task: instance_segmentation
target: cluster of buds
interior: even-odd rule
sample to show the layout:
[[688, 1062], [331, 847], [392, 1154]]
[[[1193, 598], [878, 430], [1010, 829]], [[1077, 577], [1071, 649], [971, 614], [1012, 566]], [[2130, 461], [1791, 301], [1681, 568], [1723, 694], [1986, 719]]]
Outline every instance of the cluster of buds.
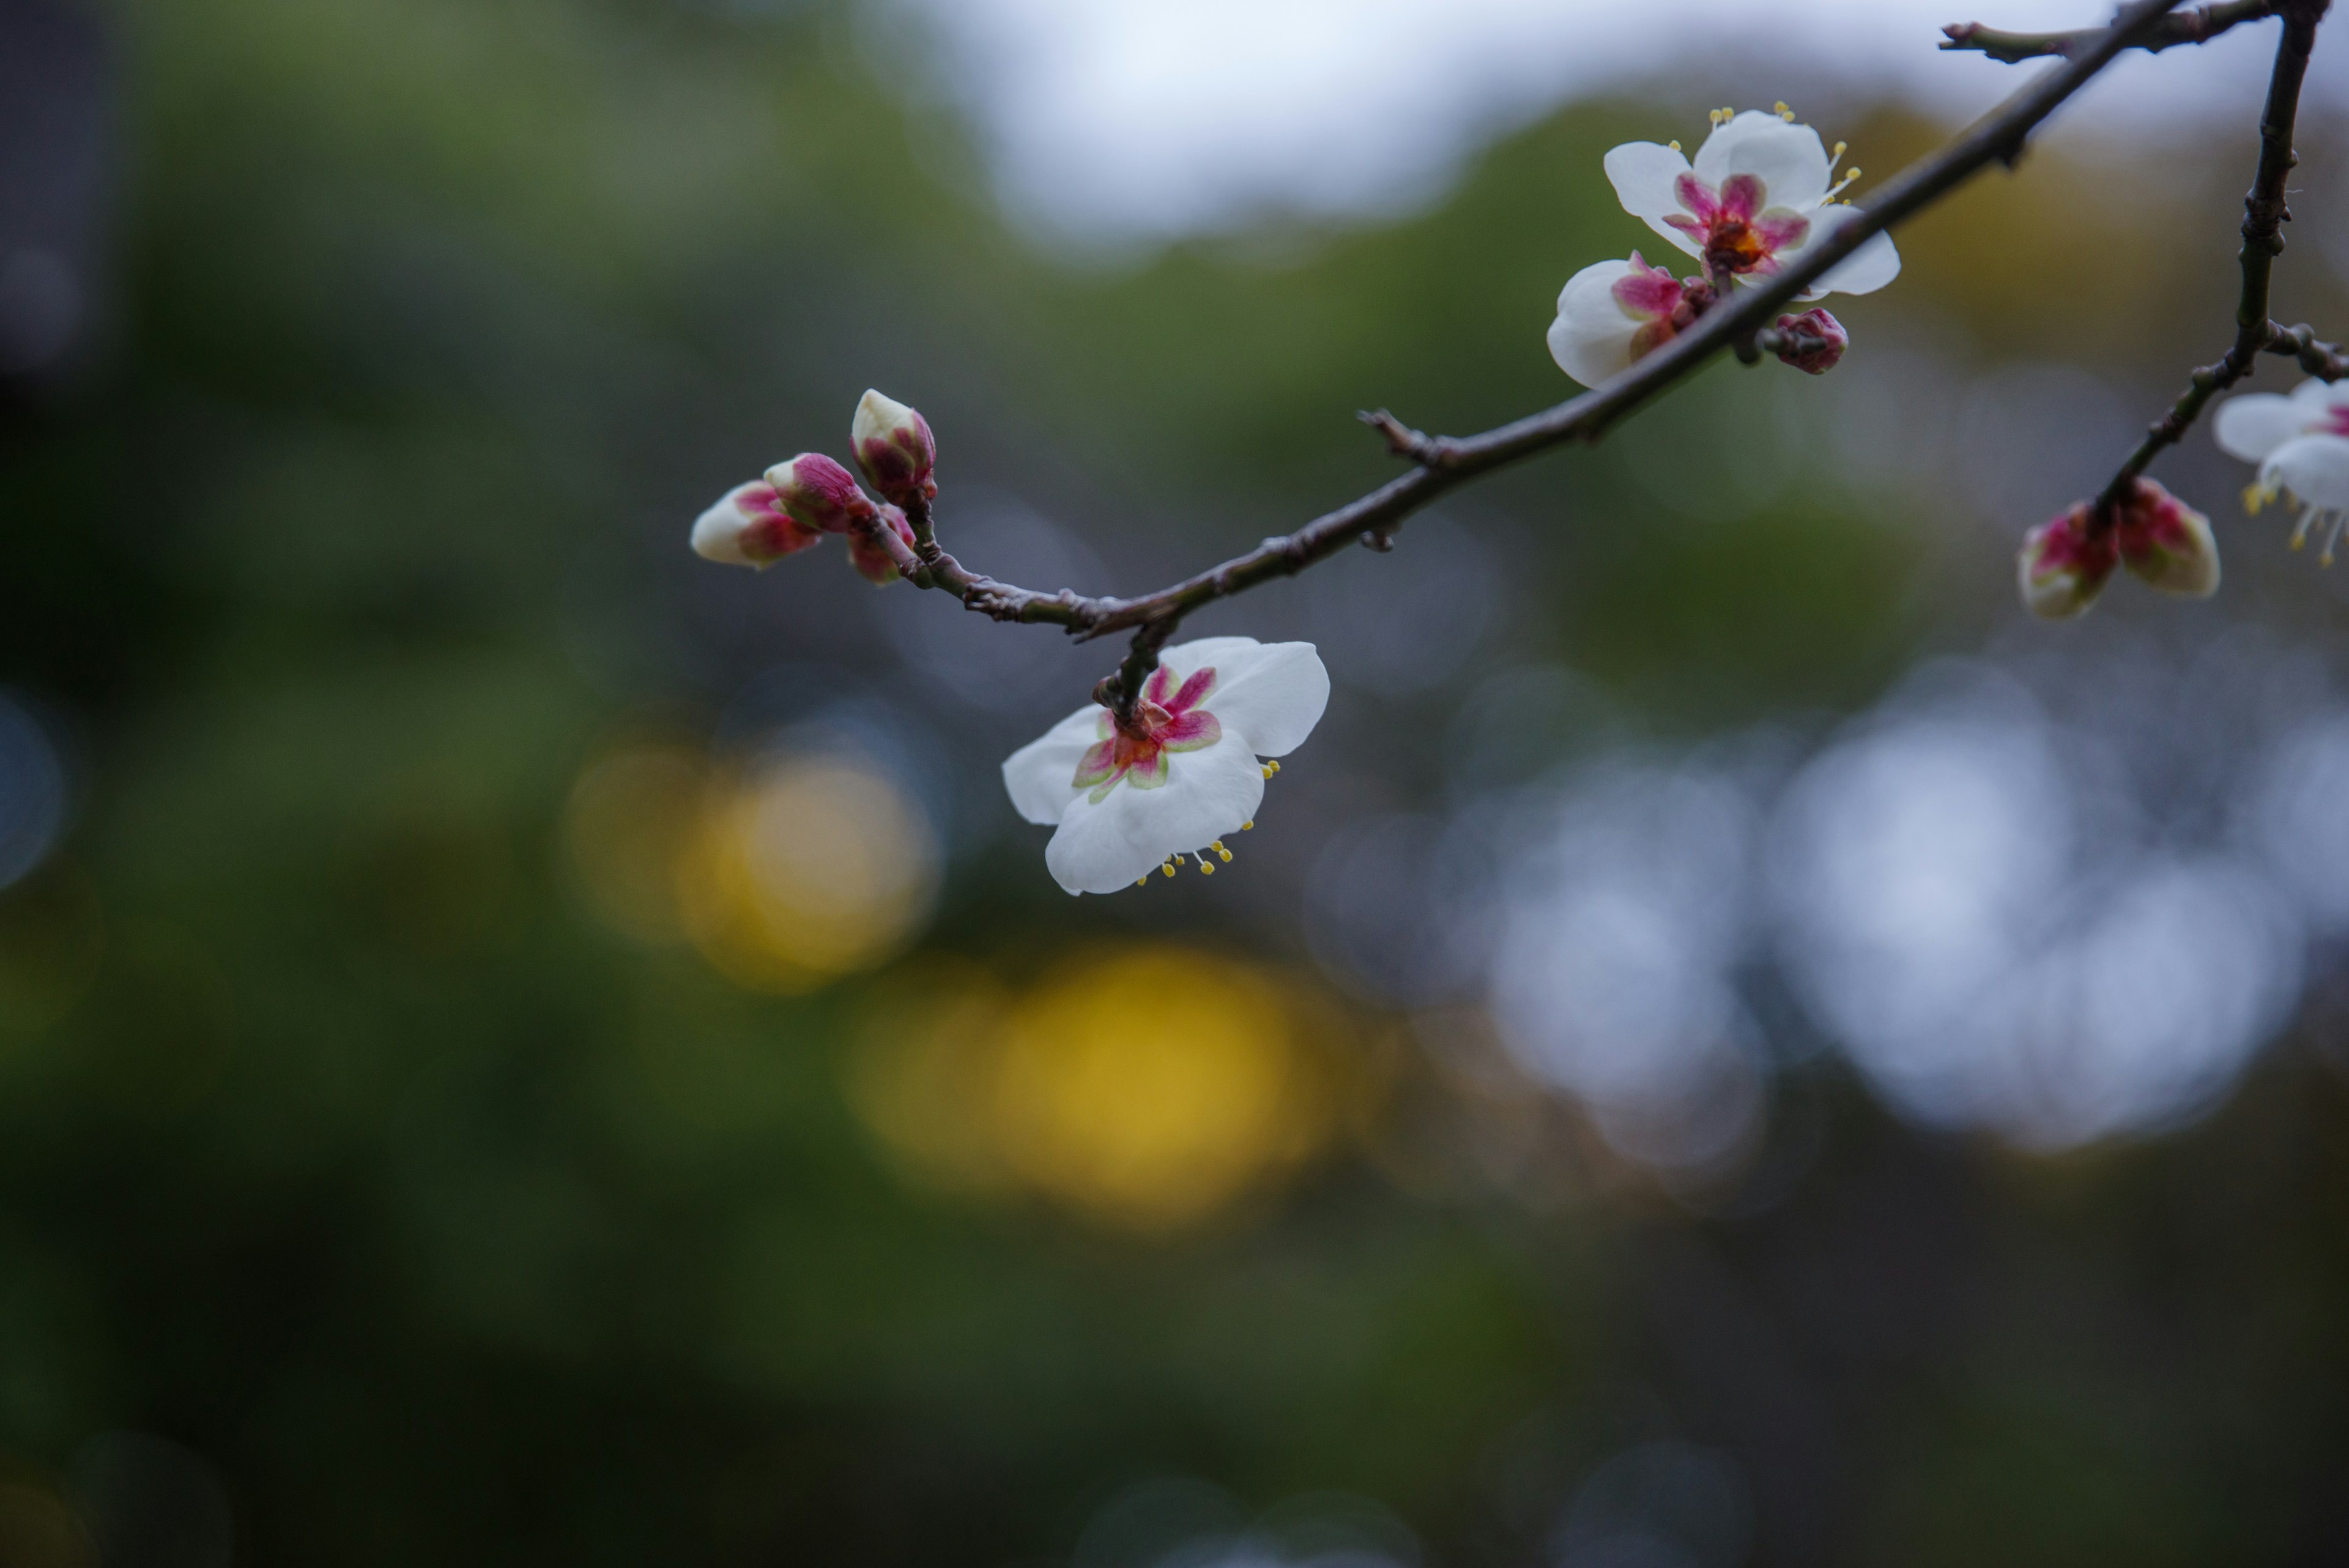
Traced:
[[876, 504], [842, 464], [821, 453], [802, 453], [768, 470], [764, 479], [736, 486], [698, 519], [690, 534], [693, 549], [706, 559], [760, 569], [819, 543], [826, 534], [844, 535], [855, 570], [883, 587], [914, 569], [916, 536], [905, 513], [908, 507], [926, 508], [935, 494], [935, 441], [920, 413], [870, 389], [858, 405], [852, 429], [852, 453], [883, 500]]
[[2094, 504], [2082, 501], [2027, 535], [2018, 556], [2018, 581], [2026, 607], [2045, 618], [2066, 618], [2082, 613], [2093, 603], [2118, 564], [2153, 587], [2179, 597], [2206, 597], [2216, 592], [2220, 576], [2218, 552], [2208, 519], [2153, 481], [2138, 477], [2106, 522], [2100, 523]]

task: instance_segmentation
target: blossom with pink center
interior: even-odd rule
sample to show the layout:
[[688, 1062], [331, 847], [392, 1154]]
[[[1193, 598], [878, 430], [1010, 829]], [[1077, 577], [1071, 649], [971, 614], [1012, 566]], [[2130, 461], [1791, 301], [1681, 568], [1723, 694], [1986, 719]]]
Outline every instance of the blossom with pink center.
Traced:
[[1045, 857], [1054, 878], [1071, 894], [1112, 892], [1188, 854], [1228, 859], [1220, 840], [1252, 824], [1275, 762], [1305, 742], [1328, 705], [1329, 677], [1312, 645], [1298, 642], [1266, 645], [1243, 636], [1199, 639], [1164, 650], [1127, 727], [1097, 704], [1080, 709], [1003, 763], [1003, 778], [1014, 805], [1027, 821], [1056, 827]]
[[936, 443], [929, 427], [918, 411], [869, 389], [858, 405], [852, 426], [852, 452], [874, 488], [886, 500], [902, 506], [911, 504], [915, 497], [934, 498], [937, 491], [933, 477], [936, 462]]
[[1628, 261], [1603, 262], [1588, 266], [1571, 277], [1558, 297], [1557, 317], [1547, 336], [1553, 358], [1568, 376], [1587, 386], [1596, 386], [1676, 336], [1696, 319], [1696, 304], [1689, 290], [1666, 269], [1649, 265], [1636, 250]]
[[709, 560], [761, 569], [789, 555], [821, 543], [821, 533], [796, 521], [784, 510], [774, 486], [762, 479], [737, 486], [696, 519], [689, 540], [696, 553]]
[[2291, 395], [2249, 394], [2233, 398], [2220, 408], [2214, 421], [2217, 443], [2231, 455], [2260, 464], [2255, 481], [2246, 493], [2247, 508], [2255, 513], [2266, 503], [2286, 495], [2302, 509], [2292, 543], [2296, 549], [2303, 545], [2312, 529], [2321, 524], [2325, 536], [2322, 558], [2329, 566], [2349, 514], [2349, 382], [2330, 384], [2313, 379], [2302, 382]]
[[[1752, 110], [1718, 120], [1692, 162], [1673, 147], [1641, 141], [1617, 146], [1607, 154], [1603, 165], [1624, 207], [1668, 240], [1717, 272], [1748, 281], [1772, 277], [1857, 216], [1854, 209], [1833, 199], [1857, 172], [1835, 181], [1835, 162], [1812, 128], [1793, 121], [1789, 114]], [[1863, 294], [1883, 287], [1899, 273], [1899, 257], [1889, 236], [1878, 233], [1831, 269], [1800, 297], [1808, 301], [1834, 292]]]

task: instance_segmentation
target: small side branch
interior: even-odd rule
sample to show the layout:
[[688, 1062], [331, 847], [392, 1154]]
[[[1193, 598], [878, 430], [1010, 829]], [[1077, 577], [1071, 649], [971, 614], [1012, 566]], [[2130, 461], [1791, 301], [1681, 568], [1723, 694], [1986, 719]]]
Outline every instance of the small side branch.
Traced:
[[[1941, 49], [1981, 52], [2009, 64], [2044, 57], [2070, 57], [2105, 35], [2105, 28], [2041, 33], [2021, 33], [1992, 28], [1976, 22], [1945, 26]], [[2169, 15], [2133, 45], [2154, 53], [2175, 46], [2204, 43], [2242, 23], [2263, 19], [2281, 11], [2287, 0], [2230, 0]]]
[[[2161, 451], [2180, 441], [2213, 397], [2252, 373], [2260, 353], [2272, 349], [2280, 335], [2290, 337], [2268, 315], [2273, 263], [2284, 247], [2281, 226], [2290, 219], [2286, 186], [2297, 160], [2292, 146], [2298, 103], [2318, 26], [2331, 0], [2282, 0], [2271, 8], [2285, 16], [2261, 121], [2261, 151], [2252, 186], [2247, 194], [2239, 259], [2241, 279], [2235, 340], [2220, 360], [2194, 371], [2189, 387], [2124, 462], [2096, 500], [2095, 526], [2110, 527], [2123, 500]], [[2287, 352], [2301, 354], [2301, 339], [2295, 337]], [[2307, 341], [2311, 353], [2318, 348], [2312, 337]]]
[[2349, 378], [2349, 350], [2314, 339], [2313, 329], [2305, 324], [2289, 328], [2271, 322], [2265, 352], [2293, 358], [2307, 375], [2330, 383]]

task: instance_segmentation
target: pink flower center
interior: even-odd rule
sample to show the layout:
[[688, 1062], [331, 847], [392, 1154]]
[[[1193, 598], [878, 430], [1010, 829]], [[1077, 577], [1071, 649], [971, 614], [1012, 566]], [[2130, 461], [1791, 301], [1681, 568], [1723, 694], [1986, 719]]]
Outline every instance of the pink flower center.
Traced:
[[1754, 274], [1767, 275], [1778, 270], [1780, 254], [1802, 244], [1810, 228], [1809, 220], [1785, 208], [1765, 209], [1766, 187], [1753, 174], [1731, 175], [1717, 192], [1691, 172], [1680, 174], [1673, 189], [1686, 214], [1666, 214], [1663, 222], [1698, 243], [1709, 268], [1735, 275]]
[[1216, 688], [1217, 675], [1212, 666], [1196, 670], [1177, 688], [1171, 671], [1163, 665], [1149, 679], [1129, 724], [1120, 725], [1107, 708], [1097, 716], [1098, 742], [1084, 753], [1072, 778], [1072, 787], [1090, 791], [1090, 800], [1098, 805], [1123, 781], [1143, 789], [1161, 787], [1169, 778], [1167, 753], [1204, 749], [1221, 740], [1221, 727], [1216, 718], [1201, 705]]
[[2349, 404], [2338, 404], [2328, 407], [2324, 422], [2316, 427], [2316, 431], [2349, 437]]
[[1644, 323], [1635, 334], [1630, 354], [1634, 360], [1654, 350], [1693, 323], [1702, 305], [1710, 303], [1711, 289], [1700, 281], [1694, 284], [1699, 295], [1672, 276], [1667, 269], [1648, 265], [1637, 250], [1630, 257], [1630, 271], [1612, 286], [1611, 294], [1620, 309]]

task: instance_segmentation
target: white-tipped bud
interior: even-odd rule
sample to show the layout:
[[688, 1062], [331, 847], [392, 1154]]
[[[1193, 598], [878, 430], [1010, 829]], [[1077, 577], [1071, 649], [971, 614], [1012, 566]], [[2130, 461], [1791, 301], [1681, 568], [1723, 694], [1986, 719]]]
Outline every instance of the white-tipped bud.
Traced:
[[690, 533], [691, 546], [697, 554], [711, 561], [761, 569], [784, 556], [820, 542], [821, 534], [792, 518], [784, 509], [774, 485], [761, 479], [738, 486], [698, 516]]
[[2092, 507], [2084, 501], [2029, 533], [2018, 555], [2018, 583], [2025, 604], [2035, 615], [2053, 619], [2067, 618], [2082, 613], [2093, 603], [2116, 564], [2117, 550], [2109, 532], [2098, 532], [2093, 525]]
[[805, 527], [825, 533], [847, 534], [873, 516], [875, 510], [846, 469], [832, 459], [820, 453], [802, 453], [769, 470], [766, 477], [785, 513]]
[[2219, 555], [2208, 517], [2186, 505], [2157, 482], [2139, 477], [2121, 509], [2116, 535], [2122, 559], [2136, 576], [2158, 590], [2184, 597], [2208, 597], [2216, 592], [2220, 579]]
[[936, 460], [935, 437], [918, 411], [869, 389], [857, 406], [852, 427], [853, 453], [868, 480], [884, 499], [901, 506], [911, 505], [915, 498], [928, 499], [936, 494], [933, 475]]
[[[908, 521], [902, 511], [894, 505], [883, 504], [874, 522], [850, 534], [848, 542], [853, 564], [860, 574], [877, 586], [887, 586], [902, 579], [900, 559], [913, 560], [915, 539]], [[903, 548], [892, 550], [891, 537]]]

